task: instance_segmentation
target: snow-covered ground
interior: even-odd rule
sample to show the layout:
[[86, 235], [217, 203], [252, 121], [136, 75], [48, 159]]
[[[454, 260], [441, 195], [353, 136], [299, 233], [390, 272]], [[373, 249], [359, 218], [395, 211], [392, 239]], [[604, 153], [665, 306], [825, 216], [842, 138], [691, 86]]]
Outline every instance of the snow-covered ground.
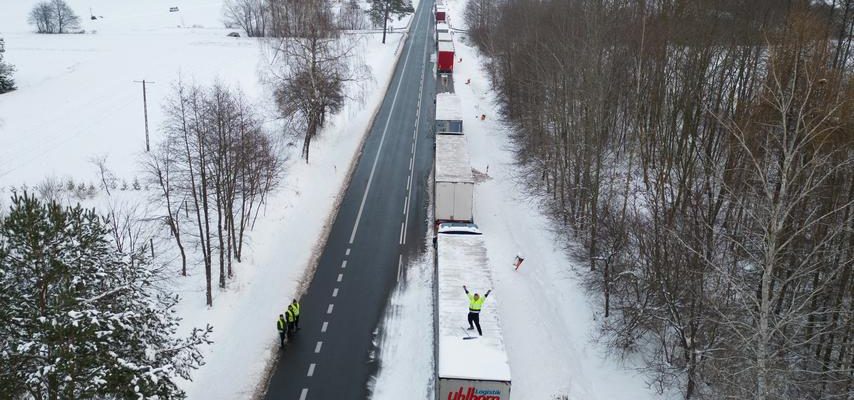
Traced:
[[[496, 312], [500, 314], [513, 380], [511, 396], [515, 399], [551, 399], [564, 395], [573, 400], [638, 400], [663, 398], [650, 388], [631, 361], [623, 362], [607, 354], [607, 348], [593, 339], [597, 334], [595, 311], [573, 269], [580, 267], [561, 249], [560, 238], [551, 230], [550, 223], [527, 193], [524, 185], [514, 179], [515, 169], [508, 127], [500, 122], [494, 96], [480, 54], [466, 43], [461, 33], [455, 36], [456, 57], [455, 74], [456, 91], [462, 102], [463, 124], [473, 168], [488, 176], [475, 187], [475, 219], [484, 235], [499, 302], [485, 305], [484, 313]], [[424, 377], [431, 377], [432, 370], [420, 371], [426, 364], [432, 368], [433, 347], [424, 343], [413, 343], [413, 338], [391, 333], [412, 331], [424, 325], [424, 315], [398, 311], [423, 309], [424, 288], [410, 281], [393, 300], [393, 312], [386, 316], [384, 336], [396, 339], [396, 343], [385, 342], [381, 353], [381, 369], [376, 382], [392, 383], [374, 392], [373, 400], [405, 398], [413, 386]], [[466, 0], [447, 0], [452, 28], [464, 29], [462, 14]], [[519, 271], [514, 271], [512, 263], [518, 251], [526, 257]], [[415, 384], [393, 379], [401, 376], [419, 377]], [[464, 324], [465, 310], [460, 311], [460, 323]], [[416, 263], [408, 268], [424, 268]]]
[[[16, 66], [17, 91], [0, 95], [0, 199], [0, 205], [6, 204], [11, 188], [34, 187], [47, 178], [98, 185], [98, 177], [90, 159], [107, 155], [107, 165], [120, 180], [143, 179], [140, 158], [144, 151], [142, 87], [135, 80], [152, 81], [147, 96], [152, 146], [162, 138], [158, 128], [163, 120], [162, 104], [178, 78], [206, 86], [218, 81], [232, 87], [239, 87], [268, 119], [275, 118], [269, 92], [257, 76], [268, 68], [265, 45], [254, 39], [225, 37], [234, 30], [222, 28], [222, 0], [66, 0], [82, 19], [84, 34], [36, 35], [26, 23], [27, 14], [37, 0], [0, 0], [0, 35], [6, 39], [6, 60]], [[404, 34], [390, 34], [386, 45], [380, 45], [381, 33], [361, 35], [361, 59], [372, 71], [373, 80], [359, 83], [365, 94], [363, 102], [351, 102], [338, 114], [329, 118], [327, 128], [313, 141], [310, 165], [298, 159], [300, 145], [287, 147], [285, 174], [279, 190], [272, 194], [248, 241], [243, 262], [236, 265], [235, 277], [225, 290], [215, 290], [213, 309], [205, 305], [203, 269], [196, 263], [190, 267], [188, 278], [174, 276], [168, 283], [183, 299], [178, 308], [185, 329], [212, 324], [214, 344], [203, 349], [206, 365], [194, 373], [192, 382], [181, 382], [190, 399], [234, 399], [251, 397], [262, 382], [276, 346], [275, 318], [300, 291], [333, 215], [349, 169], [390, 79]], [[89, 205], [113, 203], [142, 204], [154, 192], [143, 189], [120, 191], [108, 199], [105, 193], [97, 193]], [[166, 250], [157, 262], [171, 262], [172, 272], [181, 268]], [[94, 14], [103, 19], [89, 20], [89, 6]], [[169, 13], [169, 7], [178, 6], [181, 12]], [[408, 19], [394, 24], [402, 29]]]

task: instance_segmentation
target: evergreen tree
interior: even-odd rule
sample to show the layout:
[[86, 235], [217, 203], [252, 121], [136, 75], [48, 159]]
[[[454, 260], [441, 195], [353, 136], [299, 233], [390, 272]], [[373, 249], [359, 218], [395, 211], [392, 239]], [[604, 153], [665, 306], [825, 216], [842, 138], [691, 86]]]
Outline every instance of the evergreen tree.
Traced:
[[110, 244], [106, 225], [94, 211], [75, 206], [64, 209], [55, 203], [45, 204], [25, 193], [13, 196], [10, 211], [0, 223], [0, 382], [5, 398], [29, 397], [38, 399], [143, 398], [184, 398], [184, 393], [174, 384], [177, 376], [189, 379], [189, 372], [203, 363], [198, 346], [208, 343], [212, 328], [195, 329], [188, 338], [175, 337], [179, 321], [173, 309], [178, 299], [152, 287], [154, 277], [144, 257], [145, 248], [137, 254], [117, 253]]
[[414, 8], [410, 4], [409, 0], [371, 0], [371, 8], [368, 12], [372, 21], [376, 25], [383, 24], [383, 36], [382, 43], [384, 44], [386, 40], [387, 24], [393, 14], [399, 19], [406, 15], [406, 14], [414, 12]]
[[3, 61], [5, 49], [4, 39], [0, 38], [0, 94], [14, 90], [16, 88], [13, 80], [12, 75], [15, 70], [13, 66], [8, 64]]

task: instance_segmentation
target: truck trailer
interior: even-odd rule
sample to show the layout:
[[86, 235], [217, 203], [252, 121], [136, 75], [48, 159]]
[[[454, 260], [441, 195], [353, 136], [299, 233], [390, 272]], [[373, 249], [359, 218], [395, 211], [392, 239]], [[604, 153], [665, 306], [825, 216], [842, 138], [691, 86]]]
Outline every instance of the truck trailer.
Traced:
[[438, 44], [437, 69], [439, 73], [453, 73], [455, 52], [454, 47], [452, 42], [440, 41]]
[[445, 6], [440, 4], [437, 4], [435, 10], [435, 14], [436, 22], [445, 22], [447, 17], [447, 11]]
[[435, 132], [438, 134], [463, 134], [463, 124], [461, 108], [461, 103], [457, 95], [453, 93], [436, 93], [436, 99]]
[[474, 181], [465, 136], [458, 135], [436, 134], [436, 141], [434, 171], [434, 217], [437, 223], [446, 222], [473, 222], [473, 209]]
[[512, 381], [508, 358], [505, 350], [499, 316], [496, 305], [500, 299], [500, 293], [493, 292], [486, 300], [480, 316], [480, 323], [483, 329], [483, 337], [476, 332], [467, 330], [466, 317], [468, 310], [468, 300], [462, 285], [467, 285], [470, 292], [483, 294], [494, 287], [483, 237], [475, 224], [450, 223], [440, 225], [437, 233], [436, 269], [434, 294], [437, 320], [435, 320], [437, 400], [509, 400]]

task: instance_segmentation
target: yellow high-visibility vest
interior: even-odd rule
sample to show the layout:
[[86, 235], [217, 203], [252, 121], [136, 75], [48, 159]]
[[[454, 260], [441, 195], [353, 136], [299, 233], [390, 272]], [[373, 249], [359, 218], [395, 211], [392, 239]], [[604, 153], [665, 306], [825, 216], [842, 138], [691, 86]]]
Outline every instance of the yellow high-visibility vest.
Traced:
[[277, 320], [277, 326], [279, 331], [285, 331], [285, 320], [281, 318], [280, 318], [278, 319]]
[[299, 316], [300, 314], [300, 307], [299, 303], [293, 303], [291, 306], [293, 307], [293, 311], [295, 316]]
[[285, 314], [286, 317], [288, 322], [294, 322], [295, 318], [294, 314], [291, 307], [288, 307], [288, 308]]
[[470, 301], [469, 310], [472, 312], [479, 312], [482, 308], [483, 304], [485, 300], [485, 296], [479, 296], [478, 300], [477, 298], [476, 300], [473, 295], [469, 294], [468, 297]]

